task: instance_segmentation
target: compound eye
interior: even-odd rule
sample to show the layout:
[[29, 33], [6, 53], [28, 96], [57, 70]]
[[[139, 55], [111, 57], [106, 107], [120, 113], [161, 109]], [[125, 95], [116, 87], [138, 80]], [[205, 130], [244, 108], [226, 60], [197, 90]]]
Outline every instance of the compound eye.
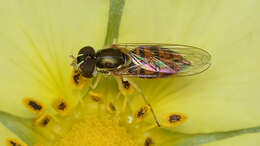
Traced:
[[88, 59], [81, 64], [80, 67], [82, 73], [82, 77], [83, 76], [87, 78], [89, 78], [93, 77], [93, 72], [95, 71], [95, 67], [96, 63], [95, 59], [90, 58]]
[[79, 52], [78, 53], [79, 57], [81, 55], [85, 55], [93, 57], [94, 55], [95, 57], [95, 51], [92, 47], [88, 46], [81, 48]]
[[93, 48], [89, 46], [85, 46], [87, 47], [84, 47], [81, 49], [80, 50], [78, 53], [77, 59], [77, 63], [79, 63], [86, 60], [87, 57], [90, 56], [90, 58], [94, 58], [95, 54], [95, 52]]

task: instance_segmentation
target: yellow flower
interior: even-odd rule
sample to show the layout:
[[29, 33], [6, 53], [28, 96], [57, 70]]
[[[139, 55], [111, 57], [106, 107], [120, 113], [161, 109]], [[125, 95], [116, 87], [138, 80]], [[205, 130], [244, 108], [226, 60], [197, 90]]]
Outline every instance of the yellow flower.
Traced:
[[[0, 135], [0, 145], [12, 145], [16, 143], [22, 145], [134, 145], [190, 145], [201, 144], [246, 133], [255, 133], [259, 131], [260, 119], [257, 108], [260, 95], [257, 90], [259, 80], [258, 53], [259, 21], [259, 15], [258, 2], [250, 1], [208, 1], [204, 0], [194, 1], [182, 0], [146, 1], [132, 0], [126, 1], [124, 9], [118, 12], [116, 4], [124, 1], [111, 0], [116, 7], [109, 8], [109, 1], [87, 1], [82, 0], [70, 1], [35, 1], [31, 0], [15, 1], [3, 1], [0, 7], [0, 15], [2, 19], [0, 31], [1, 62], [2, 68], [0, 90], [0, 120], [3, 124]], [[208, 71], [200, 75], [180, 78], [171, 78], [159, 80], [148, 80], [134, 79], [135, 83], [140, 87], [152, 106], [161, 127], [157, 127], [152, 114], [152, 110], [143, 100], [141, 94], [132, 88], [124, 89], [120, 81], [112, 78], [103, 77], [95, 90], [90, 89], [91, 80], [83, 78], [76, 73], [70, 65], [71, 59], [67, 56], [76, 54], [80, 48], [89, 45], [99, 49], [103, 47], [103, 41], [107, 44], [117, 37], [113, 32], [105, 39], [107, 25], [108, 17], [108, 11], [114, 11], [118, 14], [123, 11], [118, 42], [152, 42], [186, 44], [206, 49], [212, 54], [212, 66]], [[259, 145], [259, 134], [252, 134], [213, 143], [208, 145]], [[108, 30], [117, 30], [116, 22], [111, 24]], [[75, 82], [75, 76], [81, 78]], [[5, 129], [5, 125], [9, 130]]]

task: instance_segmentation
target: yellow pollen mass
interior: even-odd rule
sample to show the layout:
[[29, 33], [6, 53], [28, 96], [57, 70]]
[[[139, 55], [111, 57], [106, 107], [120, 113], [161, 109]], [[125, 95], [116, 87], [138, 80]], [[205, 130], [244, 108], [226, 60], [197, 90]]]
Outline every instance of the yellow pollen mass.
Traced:
[[83, 121], [78, 123], [74, 125], [70, 131], [64, 136], [63, 136], [59, 142], [54, 145], [57, 146], [107, 146], [137, 146], [137, 144], [130, 136], [127, 132], [125, 128], [119, 126], [118, 122], [111, 120], [103, 118], [93, 117], [88, 117], [83, 120]]

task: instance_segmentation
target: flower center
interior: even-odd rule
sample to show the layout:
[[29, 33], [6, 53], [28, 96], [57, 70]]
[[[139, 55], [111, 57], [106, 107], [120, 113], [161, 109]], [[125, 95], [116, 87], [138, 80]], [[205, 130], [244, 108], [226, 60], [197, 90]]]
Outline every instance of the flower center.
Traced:
[[127, 132], [125, 128], [120, 126], [119, 125], [115, 120], [111, 120], [99, 117], [87, 117], [82, 121], [74, 125], [70, 131], [64, 136], [61, 139], [56, 145], [57, 146], [77, 146], [81, 145], [96, 146], [120, 146], [124, 145], [125, 146], [136, 146], [137, 144], [130, 136]]

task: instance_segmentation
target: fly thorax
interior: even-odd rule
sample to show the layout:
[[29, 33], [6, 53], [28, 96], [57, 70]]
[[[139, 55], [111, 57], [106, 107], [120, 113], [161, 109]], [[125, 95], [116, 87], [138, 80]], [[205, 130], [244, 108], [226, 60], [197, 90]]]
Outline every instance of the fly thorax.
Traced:
[[102, 51], [97, 52], [96, 57], [96, 64], [98, 69], [99, 67], [99, 70], [112, 70], [116, 69], [121, 66], [125, 63], [125, 56], [127, 56], [120, 51], [120, 50], [112, 48], [107, 48], [109, 49], [100, 50]]

